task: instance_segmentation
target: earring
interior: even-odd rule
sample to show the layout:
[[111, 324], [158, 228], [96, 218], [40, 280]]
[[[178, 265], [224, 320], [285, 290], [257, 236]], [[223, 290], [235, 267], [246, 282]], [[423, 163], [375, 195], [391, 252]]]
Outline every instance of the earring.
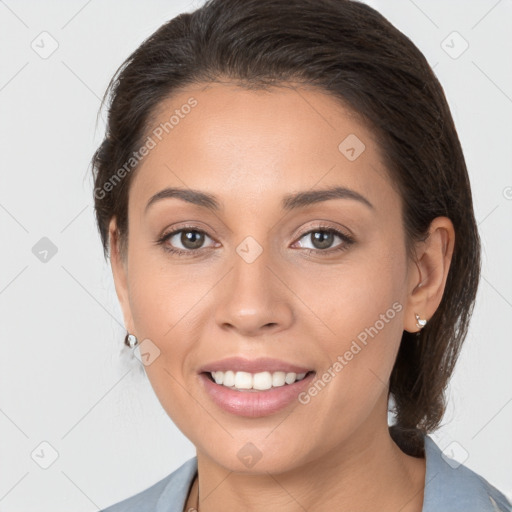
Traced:
[[132, 349], [133, 348], [138, 344], [138, 341], [135, 335], [127, 333], [125, 337], [124, 343], [130, 348]]
[[425, 319], [421, 319], [419, 315], [417, 314], [415, 314], [416, 320], [416, 326], [421, 329], [427, 324], [427, 320]]

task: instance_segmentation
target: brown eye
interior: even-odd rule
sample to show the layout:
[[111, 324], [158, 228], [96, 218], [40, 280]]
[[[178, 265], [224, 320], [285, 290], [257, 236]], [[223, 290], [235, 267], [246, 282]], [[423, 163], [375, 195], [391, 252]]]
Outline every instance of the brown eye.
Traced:
[[201, 232], [195, 231], [190, 231], [182, 230], [181, 234], [179, 239], [181, 244], [187, 249], [193, 250], [195, 249], [199, 249], [204, 242], [205, 235]]
[[156, 243], [163, 246], [164, 250], [181, 255], [193, 255], [203, 249], [206, 239], [213, 241], [204, 231], [198, 229], [182, 228], [182, 229], [171, 232], [162, 236]]
[[[327, 229], [317, 228], [302, 235], [301, 239], [309, 240], [312, 246], [313, 247], [304, 246], [304, 242], [299, 242], [300, 246], [313, 251], [330, 252], [331, 248], [333, 250], [344, 249], [354, 241], [351, 238], [331, 228]], [[338, 238], [342, 241], [333, 247], [336, 238]]]
[[330, 247], [333, 242], [334, 238], [334, 233], [330, 232], [322, 231], [317, 231], [310, 233], [312, 244], [318, 249], [326, 249]]

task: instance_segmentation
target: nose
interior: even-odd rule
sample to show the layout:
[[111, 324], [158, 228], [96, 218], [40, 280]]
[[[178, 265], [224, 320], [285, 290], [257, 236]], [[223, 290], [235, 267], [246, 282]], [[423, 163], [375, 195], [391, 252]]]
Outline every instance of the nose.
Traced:
[[276, 333], [282, 330], [289, 328], [293, 321], [293, 312], [291, 302], [292, 293], [281, 276], [277, 265], [270, 262], [265, 251], [256, 260], [249, 262], [236, 255], [233, 260], [233, 267], [221, 284], [222, 289], [215, 315], [217, 324], [221, 329], [235, 331], [241, 335], [248, 337], [254, 337], [264, 334]]

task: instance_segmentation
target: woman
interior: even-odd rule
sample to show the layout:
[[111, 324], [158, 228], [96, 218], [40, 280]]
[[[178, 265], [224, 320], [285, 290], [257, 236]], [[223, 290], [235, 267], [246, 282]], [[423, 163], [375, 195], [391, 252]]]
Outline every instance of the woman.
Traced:
[[[96, 214], [105, 254], [109, 256], [127, 330], [126, 345], [139, 350], [147, 375], [165, 411], [195, 446], [198, 455], [149, 489], [111, 507], [107, 511], [331, 510], [415, 512], [512, 510], [505, 496], [465, 466], [449, 463], [429, 435], [440, 423], [445, 409], [444, 394], [471, 317], [480, 271], [480, 247], [465, 160], [442, 88], [418, 48], [371, 7], [349, 0], [211, 0], [193, 13], [181, 15], [161, 27], [130, 56], [111, 81], [107, 135], [93, 157]], [[388, 403], [394, 404], [394, 424], [388, 427]]]

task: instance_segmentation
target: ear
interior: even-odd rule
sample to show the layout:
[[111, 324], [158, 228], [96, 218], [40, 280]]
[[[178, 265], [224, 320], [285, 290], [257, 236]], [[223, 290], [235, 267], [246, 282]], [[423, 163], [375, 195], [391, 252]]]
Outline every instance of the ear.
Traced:
[[124, 319], [124, 323], [126, 328], [129, 333], [134, 333], [134, 326], [129, 299], [128, 284], [128, 263], [123, 258], [120, 249], [120, 243], [119, 234], [115, 217], [113, 217], [109, 224], [110, 261], [112, 270], [116, 293], [121, 306]]
[[409, 332], [417, 332], [421, 330], [417, 325], [415, 314], [428, 321], [434, 314], [442, 299], [451, 262], [455, 240], [455, 232], [451, 220], [446, 217], [437, 217], [430, 223], [429, 234], [426, 240], [418, 243], [415, 249], [417, 259], [411, 263], [408, 281], [408, 294], [404, 316], [404, 329]]

